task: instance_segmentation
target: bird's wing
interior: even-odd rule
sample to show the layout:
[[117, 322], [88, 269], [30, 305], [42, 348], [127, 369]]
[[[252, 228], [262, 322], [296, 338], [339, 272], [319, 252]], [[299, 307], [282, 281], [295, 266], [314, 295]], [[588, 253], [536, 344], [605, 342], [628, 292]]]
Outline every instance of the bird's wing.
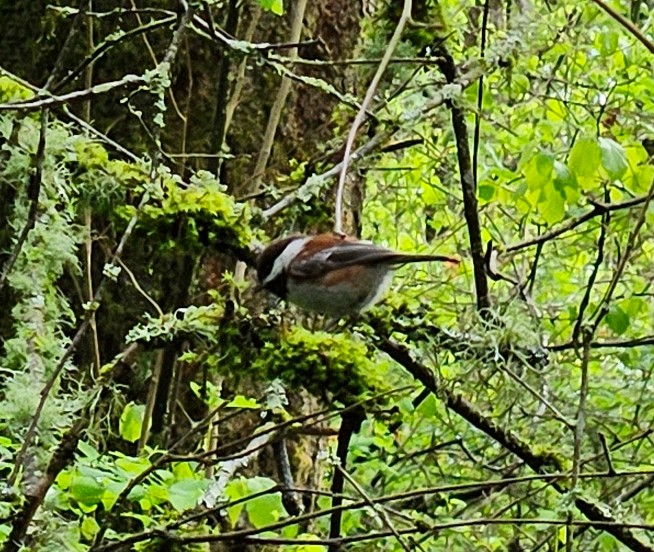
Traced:
[[337, 269], [349, 267], [358, 264], [370, 265], [382, 262], [401, 263], [405, 256], [388, 249], [365, 242], [353, 242], [343, 241], [331, 247], [304, 257], [299, 257], [294, 260], [289, 269], [290, 275], [297, 278], [317, 278]]

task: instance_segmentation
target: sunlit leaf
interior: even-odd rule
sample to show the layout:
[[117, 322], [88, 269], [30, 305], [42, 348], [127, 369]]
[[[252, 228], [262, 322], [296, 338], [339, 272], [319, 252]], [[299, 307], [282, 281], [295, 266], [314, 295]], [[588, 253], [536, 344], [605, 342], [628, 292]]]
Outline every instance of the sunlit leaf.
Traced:
[[248, 398], [242, 395], [236, 395], [225, 407], [235, 408], [258, 409], [262, 406], [253, 398]]
[[550, 225], [562, 220], [565, 214], [565, 198], [552, 184], [543, 197], [543, 201], [538, 204], [538, 209], [544, 221]]
[[536, 190], [541, 188], [551, 181], [554, 167], [554, 156], [545, 152], [538, 152], [529, 160], [523, 170], [525, 177], [530, 189]]
[[608, 325], [616, 334], [621, 335], [627, 330], [630, 324], [630, 317], [618, 306], [611, 306], [606, 316], [606, 321]]
[[101, 529], [94, 517], [90, 516], [86, 516], [83, 521], [80, 527], [81, 535], [87, 540], [92, 539], [97, 533]]
[[577, 177], [591, 176], [598, 170], [601, 160], [601, 151], [597, 139], [594, 137], [585, 135], [577, 138], [569, 156], [568, 165], [570, 169], [574, 172]]
[[134, 442], [138, 440], [141, 434], [143, 420], [145, 409], [145, 405], [138, 405], [130, 401], [125, 407], [122, 414], [121, 413], [119, 428], [120, 436], [127, 441]]
[[627, 159], [624, 150], [621, 145], [614, 141], [607, 138], [599, 138], [599, 144], [601, 152], [602, 165], [612, 180], [619, 180], [628, 169]]
[[177, 512], [181, 512], [195, 507], [207, 486], [207, 482], [202, 480], [190, 479], [185, 479], [176, 482], [171, 485], [168, 491], [169, 492], [168, 499]]
[[104, 487], [96, 478], [82, 475], [78, 475], [71, 479], [70, 490], [71, 496], [78, 502], [87, 505], [95, 505], [100, 501], [104, 492]]
[[277, 15], [283, 15], [284, 9], [283, 0], [258, 0], [260, 5], [263, 9], [271, 12]]

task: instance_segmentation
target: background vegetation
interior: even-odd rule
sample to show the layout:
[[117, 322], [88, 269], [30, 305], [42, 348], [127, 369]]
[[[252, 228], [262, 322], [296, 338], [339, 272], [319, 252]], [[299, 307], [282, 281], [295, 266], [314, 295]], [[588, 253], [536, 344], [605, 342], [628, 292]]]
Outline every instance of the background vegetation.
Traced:
[[[654, 551], [653, 324], [654, 124], [652, 6], [648, 0], [508, 1], [203, 0], [199, 1], [0, 0], [0, 339], [0, 534], [3, 550], [453, 550]], [[328, 231], [333, 227], [336, 179], [347, 158], [342, 227], [348, 232], [401, 250], [458, 255], [462, 265], [402, 268], [386, 300], [365, 317], [331, 326], [252, 291], [253, 261], [259, 245], [286, 233]]]

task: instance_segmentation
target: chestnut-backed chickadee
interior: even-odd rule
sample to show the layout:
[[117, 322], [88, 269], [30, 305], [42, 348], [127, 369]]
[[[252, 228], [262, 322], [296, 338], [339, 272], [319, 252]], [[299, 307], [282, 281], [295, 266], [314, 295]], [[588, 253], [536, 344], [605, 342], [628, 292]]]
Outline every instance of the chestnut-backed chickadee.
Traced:
[[400, 265], [414, 262], [439, 261], [459, 263], [457, 259], [439, 255], [404, 254], [353, 238], [332, 234], [321, 234], [314, 236], [294, 235], [280, 239], [268, 245], [259, 255], [257, 261], [257, 273], [260, 287], [304, 309], [334, 317], [340, 317], [355, 314], [369, 308], [379, 300], [390, 284], [393, 269]]

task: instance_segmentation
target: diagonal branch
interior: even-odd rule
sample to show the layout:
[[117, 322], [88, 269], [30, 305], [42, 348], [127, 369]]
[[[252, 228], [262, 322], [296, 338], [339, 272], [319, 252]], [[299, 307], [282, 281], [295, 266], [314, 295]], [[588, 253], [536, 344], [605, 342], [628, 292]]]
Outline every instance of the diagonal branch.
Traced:
[[[340, 470], [335, 466], [331, 489], [332, 495], [332, 508], [334, 511], [330, 518], [330, 523], [329, 538], [339, 538], [341, 531], [341, 523], [343, 511], [341, 508], [343, 501], [342, 495], [344, 483], [344, 476], [348, 451], [352, 436], [360, 430], [361, 425], [365, 419], [365, 411], [360, 407], [343, 413], [341, 426], [339, 430], [337, 449], [336, 453], [339, 464], [342, 469]], [[338, 552], [338, 546], [329, 546], [329, 552]]]
[[642, 228], [645, 223], [651, 201], [654, 199], [654, 181], [653, 181], [643, 203], [638, 219], [628, 238], [626, 247], [618, 262], [618, 264], [600, 305], [595, 314], [595, 318], [592, 325], [592, 330], [593, 334], [596, 332], [604, 317], [608, 314], [611, 300], [632, 253], [636, 250], [637, 239]]
[[512, 253], [530, 247], [548, 242], [596, 217], [601, 216], [606, 213], [630, 208], [639, 205], [647, 201], [647, 195], [612, 203], [604, 203], [594, 202], [592, 209], [581, 215], [569, 219], [557, 227], [550, 230], [538, 236], [504, 247], [503, 253]]
[[603, 0], [590, 0], [593, 2], [608, 14], [627, 30], [646, 47], [649, 52], [654, 54], [654, 43], [651, 42], [636, 25], [611, 7], [606, 4]]
[[0, 111], [6, 111], [13, 110], [27, 112], [34, 111], [45, 108], [49, 108], [69, 103], [75, 101], [81, 101], [110, 92], [115, 89], [130, 85], [139, 85], [147, 83], [147, 79], [141, 76], [129, 74], [118, 80], [96, 85], [84, 90], [78, 90], [67, 94], [59, 95], [42, 94], [28, 100], [24, 100], [4, 103], [0, 103]]
[[[403, 127], [415, 125], [426, 115], [446, 103], [448, 96], [441, 90], [429, 101], [424, 105], [423, 109], [405, 114], [396, 126], [379, 131], [367, 142], [350, 155], [352, 161], [358, 161], [382, 145]], [[300, 187], [281, 199], [262, 213], [263, 219], [269, 219], [290, 206], [297, 200], [307, 201], [309, 197], [318, 195], [326, 183], [340, 173], [343, 167], [343, 160], [326, 172], [318, 175], [312, 175]], [[468, 71], [457, 79], [456, 84], [463, 89], [467, 88], [479, 79], [482, 73], [482, 67], [474, 64]]]
[[[505, 429], [493, 420], [487, 417], [470, 402], [461, 395], [438, 383], [433, 372], [426, 366], [414, 360], [406, 348], [386, 338], [381, 338], [377, 345], [380, 350], [386, 353], [426, 387], [451, 410], [460, 416], [473, 426], [490, 437], [522, 460], [537, 473], [543, 473], [548, 469], [564, 472], [564, 467], [556, 455], [544, 452], [536, 452], [513, 432]], [[592, 522], [596, 522], [595, 528], [605, 530], [631, 550], [639, 552], [650, 552], [654, 551], [649, 545], [643, 542], [629, 529], [616, 521], [607, 505], [576, 495], [574, 502], [575, 507]], [[552, 486], [559, 493], [566, 496], [569, 492], [569, 486], [556, 482]]]

